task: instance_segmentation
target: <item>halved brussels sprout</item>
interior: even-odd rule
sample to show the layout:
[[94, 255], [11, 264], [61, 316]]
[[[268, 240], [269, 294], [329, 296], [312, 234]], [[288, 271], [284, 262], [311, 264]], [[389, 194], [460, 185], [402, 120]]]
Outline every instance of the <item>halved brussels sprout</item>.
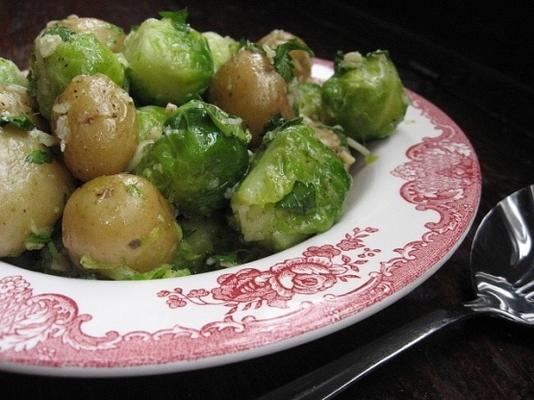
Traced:
[[99, 177], [88, 182], [74, 192], [66, 204], [62, 224], [63, 241], [71, 259], [75, 264], [113, 279], [128, 277], [136, 272], [145, 273], [173, 261], [181, 236], [181, 231], [175, 220], [174, 215], [168, 203], [154, 186], [144, 178], [135, 175], [119, 174]]
[[10, 60], [0, 57], [0, 84], [5, 85], [16, 85], [24, 87], [28, 87], [28, 82], [26, 78], [19, 69], [15, 63]]
[[67, 171], [53, 156], [51, 150], [40, 143], [39, 138], [11, 124], [0, 127], [0, 257], [20, 255], [24, 250], [34, 250], [40, 248], [49, 241], [55, 223], [61, 216], [66, 200], [72, 189], [72, 179]]
[[57, 21], [52, 21], [47, 24], [48, 27], [52, 27], [55, 25], [63, 26], [76, 33], [93, 33], [97, 39], [112, 51], [116, 53], [122, 51], [125, 37], [124, 31], [119, 27], [106, 21], [95, 18], [79, 17], [76, 15], [70, 15], [65, 19]]
[[214, 64], [214, 72], [217, 72], [219, 68], [233, 56], [239, 49], [239, 42], [228, 36], [223, 37], [215, 32], [203, 32], [202, 35], [207, 39], [212, 56]]
[[351, 177], [346, 171], [340, 159], [317, 139], [312, 128], [298, 123], [288, 123], [266, 135], [262, 147], [255, 157], [252, 168], [231, 198], [231, 206], [238, 226], [246, 241], [255, 242], [273, 250], [283, 250], [303, 240], [311, 235], [328, 230], [341, 214], [344, 201], [351, 184]]
[[174, 13], [170, 12], [161, 13], [163, 18], [159, 20], [151, 18], [146, 20], [128, 35], [125, 41], [124, 54], [129, 64], [129, 75], [132, 90], [135, 96], [141, 103], [164, 106], [169, 102], [180, 105], [202, 93], [208, 86], [213, 73], [213, 61], [207, 40], [202, 34], [191, 28], [185, 23], [186, 15], [183, 11]]
[[336, 59], [335, 74], [323, 84], [322, 96], [327, 122], [333, 124], [340, 124], [348, 135], [357, 140], [364, 142], [370, 140], [384, 138], [391, 135], [397, 126], [403, 119], [409, 102], [396, 69], [387, 52], [383, 51], [376, 51], [363, 58], [358, 52], [350, 53]]
[[157, 186], [168, 199], [178, 207], [179, 211], [189, 215], [193, 214], [208, 215], [225, 204], [225, 193], [233, 187], [245, 173], [248, 167], [249, 159], [247, 145], [250, 139], [250, 133], [243, 128], [243, 121], [239, 118], [230, 116], [215, 106], [196, 100], [192, 100], [179, 108], [165, 123], [164, 135], [150, 148], [137, 167], [136, 172], [144, 176]]
[[56, 24], [43, 30], [35, 40], [30, 72], [30, 83], [32, 94], [36, 97], [41, 114], [49, 120], [52, 106], [57, 96], [61, 93], [74, 77], [82, 74], [91, 75], [99, 73], [106, 75], [119, 86], [124, 85], [124, 68], [116, 55], [103, 44], [91, 33], [76, 33], [63, 26]]

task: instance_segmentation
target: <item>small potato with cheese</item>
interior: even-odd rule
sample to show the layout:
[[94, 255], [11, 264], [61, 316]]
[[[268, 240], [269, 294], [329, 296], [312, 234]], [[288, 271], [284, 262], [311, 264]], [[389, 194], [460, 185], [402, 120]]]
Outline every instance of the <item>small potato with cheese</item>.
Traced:
[[48, 148], [41, 144], [37, 138], [29, 133], [8, 124], [0, 128], [0, 257], [18, 256], [25, 250], [32, 250], [43, 246], [38, 237], [45, 238], [50, 234], [55, 223], [61, 216], [66, 200], [72, 189], [72, 178], [68, 172], [53, 156]]
[[133, 101], [125, 91], [103, 74], [95, 75], [80, 75], [73, 79], [62, 94], [57, 98], [52, 110], [52, 125], [54, 133], [58, 137], [66, 165], [73, 175], [82, 181], [86, 181], [102, 175], [112, 175], [126, 170], [128, 163], [134, 154], [137, 146], [136, 114]]
[[147, 272], [163, 264], [172, 262], [181, 238], [181, 233], [169, 204], [153, 184], [144, 178], [127, 174], [97, 177], [76, 190], [70, 198], [65, 208], [62, 228], [63, 242], [73, 262], [84, 267], [100, 266], [100, 273], [115, 279], [117, 270], [127, 268], [137, 272]]

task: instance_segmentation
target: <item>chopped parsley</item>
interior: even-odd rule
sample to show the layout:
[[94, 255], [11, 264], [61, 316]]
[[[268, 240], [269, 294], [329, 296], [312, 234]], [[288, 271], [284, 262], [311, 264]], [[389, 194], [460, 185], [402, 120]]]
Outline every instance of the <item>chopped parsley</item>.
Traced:
[[20, 129], [26, 130], [28, 131], [34, 129], [35, 127], [31, 120], [27, 116], [21, 115], [7, 115], [3, 114], [5, 115], [0, 115], [0, 126], [11, 125]]
[[24, 243], [27, 250], [40, 250], [52, 240], [50, 234], [36, 234], [32, 232], [25, 238]]
[[41, 165], [45, 163], [52, 163], [53, 159], [53, 157], [52, 152], [48, 149], [44, 150], [34, 150], [25, 157], [24, 161], [28, 163], [31, 163]]
[[43, 34], [43, 36], [48, 35], [56, 35], [60, 37], [63, 42], [67, 42], [71, 40], [71, 39], [74, 34], [75, 33], [66, 27], [59, 24], [56, 24], [51, 27], [46, 29]]
[[296, 39], [292, 39], [276, 47], [274, 59], [273, 60], [274, 66], [278, 73], [288, 82], [292, 80], [294, 76], [294, 64], [292, 59], [289, 53], [295, 50], [299, 50], [304, 51], [311, 55], [313, 55], [312, 51], [305, 43], [300, 40]]
[[140, 198], [142, 197], [142, 193], [136, 184], [128, 184], [124, 186], [126, 186], [126, 189], [129, 194], [130, 195], [135, 198]]

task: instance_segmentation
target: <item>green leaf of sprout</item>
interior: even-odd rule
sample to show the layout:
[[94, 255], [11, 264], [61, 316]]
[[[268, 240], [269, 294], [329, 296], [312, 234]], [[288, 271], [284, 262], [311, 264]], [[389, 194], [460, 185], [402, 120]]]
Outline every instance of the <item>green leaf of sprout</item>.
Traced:
[[173, 23], [176, 29], [183, 29], [187, 27], [186, 21], [188, 15], [187, 8], [186, 8], [176, 11], [163, 11], [158, 14], [163, 18], [170, 19]]
[[281, 114], [277, 114], [267, 123], [265, 127], [265, 131], [268, 131], [276, 129], [283, 129], [290, 126], [297, 125], [301, 124], [303, 121], [303, 117], [298, 117], [287, 119], [281, 116]]
[[53, 157], [52, 152], [48, 149], [44, 150], [34, 150], [27, 155], [24, 160], [25, 162], [30, 163], [41, 165], [45, 163], [52, 163], [53, 159]]
[[316, 204], [316, 195], [314, 186], [303, 183], [298, 181], [294, 185], [292, 191], [276, 204], [277, 208], [285, 209], [298, 214], [306, 214], [310, 210], [314, 208]]
[[9, 124], [18, 128], [29, 131], [35, 128], [35, 126], [27, 116], [21, 115], [14, 116], [12, 115], [0, 115], [0, 127], [4, 126]]
[[118, 280], [146, 280], [167, 278], [185, 276], [190, 275], [190, 271], [186, 268], [177, 270], [173, 269], [171, 265], [167, 264], [163, 264], [147, 272], [141, 273], [134, 270], [127, 265], [115, 264], [110, 264], [97, 261], [87, 256], [83, 256], [80, 261], [80, 263], [84, 269], [96, 272], [111, 279]]
[[300, 40], [296, 39], [292, 39], [276, 47], [274, 59], [273, 60], [274, 66], [278, 73], [288, 82], [292, 80], [294, 76], [294, 64], [292, 59], [289, 53], [295, 50], [299, 50], [304, 51], [313, 56], [313, 52], [305, 43]]
[[27, 250], [38, 250], [42, 249], [45, 245], [51, 241], [51, 235], [47, 234], [39, 234], [31, 233], [25, 238], [24, 243]]

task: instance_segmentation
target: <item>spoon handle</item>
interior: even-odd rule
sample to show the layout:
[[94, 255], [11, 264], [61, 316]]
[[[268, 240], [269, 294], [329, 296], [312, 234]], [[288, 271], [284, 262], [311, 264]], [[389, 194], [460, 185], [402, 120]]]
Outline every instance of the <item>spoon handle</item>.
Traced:
[[418, 318], [347, 354], [261, 397], [256, 400], [305, 400], [309, 399], [320, 400], [331, 399], [350, 385], [396, 356], [403, 351], [418, 343], [435, 332], [455, 322], [473, 316], [475, 312], [463, 306], [448, 310], [437, 310]]

